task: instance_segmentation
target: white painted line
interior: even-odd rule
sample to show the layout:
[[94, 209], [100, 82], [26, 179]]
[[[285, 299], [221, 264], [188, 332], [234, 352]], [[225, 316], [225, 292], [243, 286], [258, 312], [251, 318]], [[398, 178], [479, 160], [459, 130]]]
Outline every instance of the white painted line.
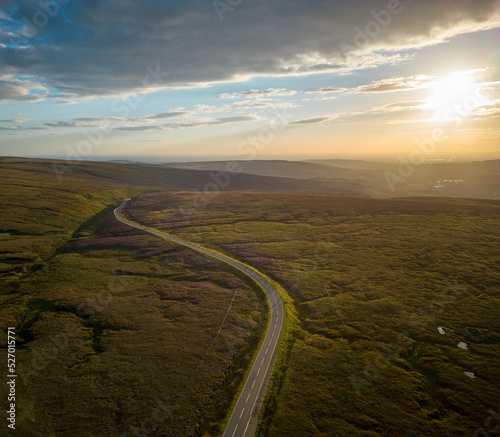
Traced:
[[239, 419], [241, 419], [242, 416], [245, 409], [246, 408], [243, 408], [240, 415]]
[[255, 383], [256, 380], [254, 380], [251, 387], [253, 390]]
[[232, 435], [232, 437], [234, 437], [235, 434], [237, 429], [238, 425], [236, 425], [235, 429]]
[[247, 404], [250, 394], [252, 393], [249, 393], [247, 397], [246, 402]]
[[259, 375], [261, 368], [259, 368], [257, 372], [257, 377]]
[[244, 431], [243, 436], [244, 437], [246, 433], [248, 427], [251, 419], [251, 415], [248, 421]]
[[266, 356], [269, 350], [269, 346], [266, 350], [265, 354]]

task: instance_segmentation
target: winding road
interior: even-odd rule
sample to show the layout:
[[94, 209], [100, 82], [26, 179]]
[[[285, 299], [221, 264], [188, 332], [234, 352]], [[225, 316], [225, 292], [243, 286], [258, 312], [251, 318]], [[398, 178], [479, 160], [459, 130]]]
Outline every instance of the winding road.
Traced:
[[209, 256], [232, 266], [243, 272], [261, 286], [268, 295], [271, 305], [271, 314], [269, 327], [259, 352], [237, 401], [226, 428], [223, 437], [235, 437], [254, 436], [258, 425], [258, 414], [264, 399], [277, 356], [277, 348], [282, 332], [284, 321], [284, 310], [282, 301], [276, 289], [260, 274], [246, 265], [231, 258], [177, 238], [133, 222], [122, 217], [121, 212], [130, 199], [126, 199], [114, 212], [115, 217], [121, 222], [135, 228], [174, 242]]

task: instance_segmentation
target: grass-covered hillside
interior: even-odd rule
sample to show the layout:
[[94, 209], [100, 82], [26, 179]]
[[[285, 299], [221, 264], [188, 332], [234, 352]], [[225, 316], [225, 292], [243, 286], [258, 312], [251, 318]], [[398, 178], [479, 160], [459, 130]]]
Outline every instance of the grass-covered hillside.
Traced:
[[159, 239], [141, 234], [115, 220], [108, 208], [81, 227], [71, 240], [46, 261], [41, 269], [18, 279], [4, 298], [2, 309], [2, 325], [15, 326], [18, 339], [17, 356], [17, 407], [19, 416], [16, 427], [23, 436], [77, 435], [81, 436], [134, 435], [154, 427], [160, 435], [214, 435], [225, 416], [241, 377], [239, 370], [250, 360], [265, 326], [266, 305], [261, 293], [241, 278], [212, 261]]
[[[297, 161], [269, 160], [239, 161], [235, 162], [244, 173], [266, 176], [276, 176], [328, 183], [337, 189], [344, 188], [344, 193], [362, 193], [371, 197], [390, 198], [407, 196], [446, 197], [499, 198], [500, 160], [472, 162], [446, 162], [442, 161], [426, 162], [410, 160], [409, 157], [402, 156], [392, 162], [377, 162], [354, 160], [320, 160], [305, 162]], [[227, 166], [227, 162], [220, 161], [192, 162], [166, 164], [171, 168], [207, 170], [221, 170]]]
[[[499, 262], [498, 202], [492, 200], [442, 199], [371, 199], [359, 182], [231, 174], [230, 179], [207, 168], [195, 170], [148, 165], [2, 158], [0, 162], [0, 319], [3, 345], [8, 325], [17, 328], [18, 427], [25, 436], [68, 435], [77, 428], [79, 435], [131, 435], [154, 427], [160, 435], [217, 435], [263, 331], [267, 309], [260, 291], [239, 274], [206, 259], [115, 222], [111, 209], [132, 196], [126, 211], [134, 220], [172, 232], [186, 239], [220, 249], [252, 265], [281, 283], [292, 296], [300, 322], [293, 328], [293, 342], [266, 403], [260, 435], [279, 436], [374, 436], [469, 435], [484, 425], [489, 409], [500, 405], [498, 363], [500, 359]], [[359, 197], [335, 197], [330, 194], [355, 194]], [[6, 360], [0, 364], [0, 373], [5, 373]]]
[[[192, 179], [182, 171], [152, 170], [148, 167], [98, 163], [56, 163], [64, 172], [58, 178], [52, 161], [7, 158], [0, 161], [1, 182], [0, 243], [0, 297], [1, 343], [5, 346], [7, 326], [16, 327], [17, 413], [16, 427], [23, 436], [79, 435], [84, 436], [136, 434], [154, 428], [164, 435], [213, 435], [219, 432], [242, 378], [242, 372], [251, 360], [265, 326], [267, 307], [260, 291], [237, 272], [159, 239], [144, 235], [116, 221], [112, 211], [123, 199], [150, 191], [187, 189]], [[6, 384], [0, 391], [3, 407], [7, 408]], [[7, 360], [0, 362], [0, 373], [6, 374]], [[206, 175], [198, 175], [200, 184]]]
[[[38, 266], [57, 248], [67, 241], [80, 225], [107, 206], [118, 203], [123, 199], [142, 193], [154, 191], [196, 191], [200, 193], [228, 190], [343, 192], [329, 183], [250, 175], [168, 168], [152, 165], [47, 160], [18, 158], [0, 158], [0, 276], [11, 276], [13, 272], [21, 274]], [[354, 193], [357, 188], [347, 187], [345, 192]]]
[[499, 202], [457, 199], [413, 199], [375, 200], [300, 194], [222, 193], [186, 221], [178, 206], [188, 203], [192, 193], [145, 194], [128, 203], [128, 214], [137, 221], [172, 233], [191, 241], [221, 249], [245, 261], [281, 282], [294, 298], [300, 321], [284, 368], [280, 369], [281, 383], [278, 390], [271, 394], [261, 435], [286, 436], [469, 436], [482, 427], [489, 413], [500, 405], [500, 345]]

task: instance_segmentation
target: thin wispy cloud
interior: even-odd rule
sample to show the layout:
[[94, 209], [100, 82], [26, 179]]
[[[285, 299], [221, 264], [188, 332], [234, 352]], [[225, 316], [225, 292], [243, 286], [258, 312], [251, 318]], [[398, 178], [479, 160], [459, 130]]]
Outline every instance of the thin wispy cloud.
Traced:
[[80, 117], [70, 121], [60, 121], [53, 123], [45, 123], [44, 126], [55, 128], [63, 128], [74, 127], [78, 128], [87, 127], [96, 127], [103, 126], [110, 127], [114, 125], [128, 124], [150, 122], [161, 120], [176, 118], [181, 118], [193, 114], [193, 112], [176, 110], [171, 110], [169, 111], [142, 117], [125, 118], [112, 116], [98, 117]]
[[435, 79], [431, 77], [422, 75], [413, 75], [415, 76], [403, 77], [395, 77], [374, 82], [344, 91], [348, 93], [382, 93], [400, 91], [405, 91], [425, 88], [433, 85]]
[[0, 120], [0, 123], [10, 123], [21, 124], [27, 121], [29, 121], [29, 119], [25, 118], [9, 118], [11, 119], [6, 119]]
[[224, 117], [215, 119], [201, 120], [195, 120], [187, 122], [177, 123], [172, 123], [156, 125], [128, 126], [118, 127], [117, 130], [128, 131], [158, 131], [173, 130], [195, 128], [206, 126], [212, 126], [244, 122], [257, 121], [261, 119], [256, 116], [236, 116], [232, 117]]
[[345, 113], [332, 114], [305, 119], [289, 123], [291, 125], [296, 125], [319, 124], [334, 120], [365, 116], [363, 117], [369, 116], [375, 118], [379, 118], [384, 115], [406, 112], [421, 111], [426, 110], [427, 101], [404, 101], [402, 102], [397, 102], [377, 107], [370, 108], [364, 111], [344, 112]]
[[[0, 10], [0, 20], [12, 21], [12, 19], [4, 12]], [[0, 3], [0, 7], [4, 7], [5, 6]]]
[[477, 119], [485, 119], [496, 118], [500, 117], [500, 100], [498, 100], [478, 107], [473, 109], [469, 115], [470, 118]]
[[321, 88], [313, 90], [307, 91], [307, 93], [312, 94], [323, 94], [340, 93], [345, 91], [348, 89], [344, 88], [326, 87], [325, 88]]
[[165, 112], [148, 116], [145, 117], [132, 119], [133, 120], [139, 120], [143, 119], [148, 120], [156, 120], [167, 119], [183, 117], [187, 116], [191, 114], [189, 111], [173, 110], [171, 111]]
[[374, 113], [395, 112], [399, 111], [418, 110], [425, 109], [429, 103], [426, 101], [402, 101], [400, 102], [395, 102], [371, 109], [369, 111]]
[[288, 123], [291, 125], [312, 124], [316, 124], [323, 123], [327, 121], [331, 120], [335, 117], [333, 116], [324, 116], [320, 117], [316, 117], [300, 120], [294, 122]]
[[273, 108], [277, 109], [284, 108], [293, 108], [297, 106], [293, 103], [289, 102], [274, 102], [252, 101], [243, 101], [241, 102], [236, 102], [231, 105], [231, 108], [240, 109], [256, 109]]
[[49, 127], [45, 126], [23, 127], [25, 126], [17, 125], [15, 126], [0, 126], [0, 130], [5, 131], [23, 131], [42, 130], [49, 129]]
[[248, 98], [276, 97], [292, 96], [298, 93], [294, 90], [281, 89], [277, 89], [271, 88], [262, 90], [254, 89], [246, 91], [242, 91], [231, 93], [225, 93], [221, 95], [221, 98], [226, 99], [235, 99], [243, 97]]
[[408, 91], [427, 88], [435, 84], [436, 78], [423, 75], [412, 75], [414, 76], [388, 78], [351, 88], [342, 88], [328, 87], [307, 91], [308, 94], [337, 94], [341, 93], [350, 94], [373, 93], [385, 93], [401, 91]]

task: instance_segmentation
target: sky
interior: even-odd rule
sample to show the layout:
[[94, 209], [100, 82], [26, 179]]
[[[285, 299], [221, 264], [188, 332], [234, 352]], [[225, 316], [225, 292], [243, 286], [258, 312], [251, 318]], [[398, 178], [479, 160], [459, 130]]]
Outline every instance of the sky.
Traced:
[[76, 159], [135, 159], [168, 162], [219, 159], [313, 159], [334, 158], [391, 159], [402, 156], [411, 159], [500, 159], [500, 0], [231, 0], [84, 0], [60, 0], [18, 1], [0, 0], [0, 155]]

